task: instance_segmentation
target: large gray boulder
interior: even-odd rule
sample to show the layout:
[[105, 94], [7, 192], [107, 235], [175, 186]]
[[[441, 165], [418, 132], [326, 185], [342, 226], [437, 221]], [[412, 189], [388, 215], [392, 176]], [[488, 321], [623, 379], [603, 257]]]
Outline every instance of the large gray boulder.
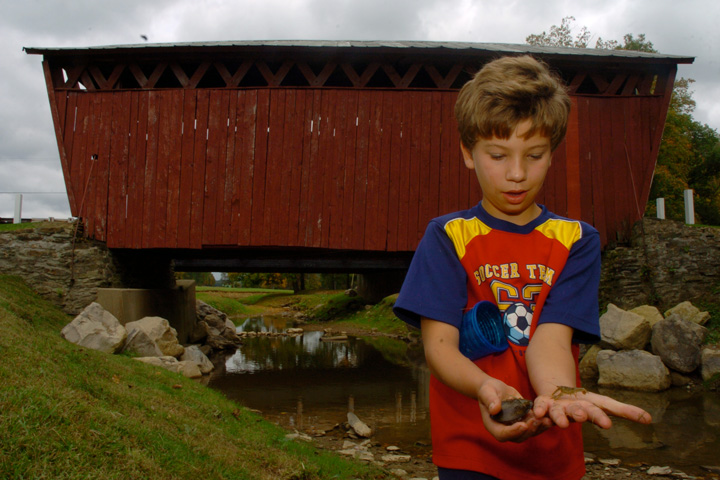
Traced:
[[649, 323], [651, 327], [664, 318], [663, 314], [659, 311], [657, 307], [652, 306], [648, 305], [642, 305], [629, 310], [631, 312], [639, 315], [646, 319]]
[[701, 350], [701, 374], [704, 381], [708, 381], [713, 377], [720, 374], [720, 347], [716, 345], [706, 346]]
[[683, 373], [689, 373], [695, 370], [700, 364], [700, 354], [702, 343], [707, 333], [707, 329], [695, 323], [682, 319], [678, 314], [672, 314], [654, 325], [652, 329], [652, 352], [661, 357], [666, 366]]
[[599, 373], [598, 386], [645, 391], [661, 391], [670, 387], [671, 383], [670, 372], [659, 357], [643, 350], [636, 350], [617, 352], [610, 350], [602, 350], [597, 355], [597, 364]]
[[234, 349], [243, 343], [237, 333], [235, 324], [229, 319], [225, 313], [218, 310], [204, 302], [197, 300], [196, 305], [196, 310], [197, 322], [193, 330], [190, 335], [190, 341], [197, 343], [202, 342], [209, 346], [214, 350]]
[[702, 312], [689, 301], [685, 301], [666, 311], [665, 316], [666, 318], [674, 314], [678, 315], [683, 319], [703, 326], [710, 318], [709, 312]]
[[641, 315], [623, 310], [611, 303], [608, 306], [607, 312], [600, 317], [601, 340], [615, 350], [625, 350], [644, 349], [650, 339], [651, 333], [650, 323]]
[[181, 361], [190, 361], [196, 363], [203, 374], [208, 373], [214, 369], [214, 366], [207, 356], [203, 353], [198, 345], [191, 345], [186, 347], [184, 352], [180, 358]]
[[125, 352], [131, 353], [139, 357], [162, 357], [164, 354], [155, 341], [143, 330], [139, 328], [133, 328], [127, 337], [123, 350]]
[[587, 351], [579, 363], [579, 372], [581, 377], [586, 379], [595, 378], [598, 376], [597, 356], [602, 349], [599, 345], [592, 345]]
[[184, 352], [184, 348], [179, 343], [177, 337], [177, 331], [171, 327], [168, 321], [164, 318], [151, 316], [152, 317], [145, 317], [136, 321], [127, 323], [125, 326], [128, 332], [128, 336], [133, 336], [133, 330], [141, 330], [151, 340], [156, 344], [162, 354], [166, 356], [179, 357]]
[[71, 322], [62, 329], [61, 334], [66, 340], [84, 347], [108, 353], [115, 353], [121, 349], [127, 336], [127, 331], [114, 315], [104, 309], [100, 304], [94, 302], [89, 305]]

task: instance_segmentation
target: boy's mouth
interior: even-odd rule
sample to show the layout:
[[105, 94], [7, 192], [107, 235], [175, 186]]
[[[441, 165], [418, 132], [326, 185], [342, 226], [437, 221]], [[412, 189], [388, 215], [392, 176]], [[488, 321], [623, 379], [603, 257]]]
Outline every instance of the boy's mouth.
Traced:
[[512, 191], [504, 192], [503, 195], [508, 202], [512, 204], [520, 204], [524, 200], [527, 195], [527, 191], [524, 190], [520, 191]]

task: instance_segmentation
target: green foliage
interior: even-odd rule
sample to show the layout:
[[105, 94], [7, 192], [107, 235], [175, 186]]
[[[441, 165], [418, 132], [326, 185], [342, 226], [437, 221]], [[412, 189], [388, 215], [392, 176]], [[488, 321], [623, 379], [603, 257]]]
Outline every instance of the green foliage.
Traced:
[[186, 279], [195, 280], [197, 286], [213, 286], [216, 284], [216, 280], [211, 272], [176, 272], [175, 275], [176, 279]]
[[578, 34], [573, 35], [575, 17], [571, 16], [567, 16], [562, 19], [560, 26], [552, 25], [548, 34], [544, 31], [540, 34], [532, 34], [526, 37], [526, 43], [536, 46], [551, 46], [581, 48], [586, 48], [591, 37], [590, 33], [586, 27], [582, 27]]

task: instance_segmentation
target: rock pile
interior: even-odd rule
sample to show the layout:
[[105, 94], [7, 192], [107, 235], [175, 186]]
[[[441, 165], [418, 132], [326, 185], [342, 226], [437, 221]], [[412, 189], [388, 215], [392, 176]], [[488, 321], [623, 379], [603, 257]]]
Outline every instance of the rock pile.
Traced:
[[607, 311], [600, 319], [601, 342], [587, 350], [580, 363], [580, 374], [585, 378], [596, 378], [600, 386], [646, 391], [662, 391], [673, 385], [683, 385], [689, 382], [688, 375], [698, 372], [705, 381], [720, 373], [720, 349], [716, 346], [703, 346], [708, 330], [703, 326], [710, 318], [709, 312], [702, 312], [689, 302], [683, 302], [662, 314], [654, 307], [646, 305], [627, 311], [609, 303]]
[[227, 315], [198, 300], [197, 305], [197, 320], [191, 336], [192, 344], [184, 346], [179, 344], [176, 331], [165, 318], [150, 316], [122, 325], [114, 315], [107, 311], [99, 304], [94, 302], [89, 305], [71, 322], [62, 329], [61, 334], [66, 340], [79, 345], [112, 354], [126, 352], [136, 355], [136, 360], [162, 367], [190, 378], [197, 378], [212, 371], [214, 367], [208, 356], [214, 351], [237, 347], [242, 342], [235, 331], [235, 325], [228, 319]]

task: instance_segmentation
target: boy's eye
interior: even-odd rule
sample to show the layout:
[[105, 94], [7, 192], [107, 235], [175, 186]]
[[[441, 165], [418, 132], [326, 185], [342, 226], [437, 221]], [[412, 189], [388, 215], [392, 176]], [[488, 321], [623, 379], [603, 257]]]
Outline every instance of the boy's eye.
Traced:
[[529, 157], [535, 160], [539, 160], [543, 158], [544, 154], [530, 154]]
[[491, 153], [490, 156], [493, 160], [494, 159], [498, 160], [504, 158], [505, 155], [504, 154], [496, 153]]

